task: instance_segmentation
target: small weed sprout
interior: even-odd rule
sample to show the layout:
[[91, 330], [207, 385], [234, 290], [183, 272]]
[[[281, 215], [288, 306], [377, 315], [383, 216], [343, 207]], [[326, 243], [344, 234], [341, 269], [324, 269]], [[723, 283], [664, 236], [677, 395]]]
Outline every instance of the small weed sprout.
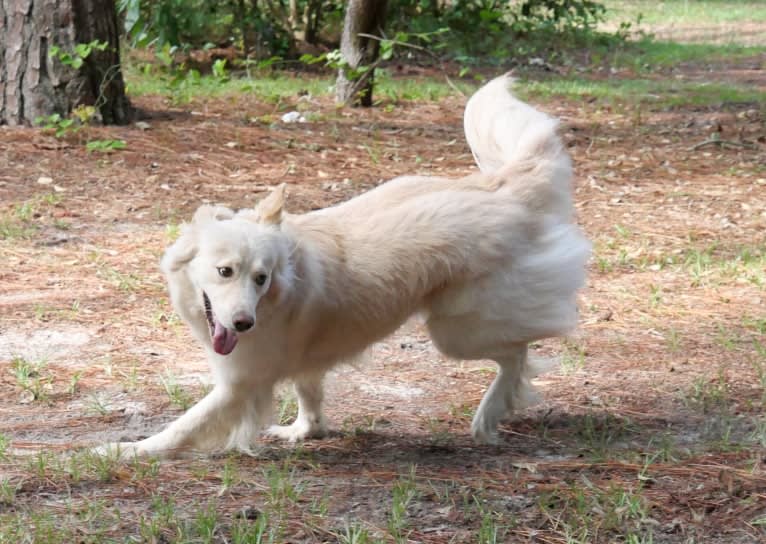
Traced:
[[226, 461], [223, 467], [220, 479], [221, 479], [221, 488], [218, 494], [222, 494], [238, 484], [240, 480], [237, 469], [235, 457], [229, 457]]
[[77, 392], [79, 383], [82, 377], [82, 371], [76, 371], [70, 378], [69, 386], [68, 388], [68, 392], [70, 396], [74, 396]]
[[670, 328], [665, 335], [665, 339], [667, 343], [669, 351], [672, 353], [679, 353], [681, 346], [681, 341], [680, 332], [675, 328]]
[[273, 510], [280, 511], [284, 509], [287, 505], [297, 501], [302, 491], [301, 487], [295, 483], [295, 473], [294, 468], [290, 467], [289, 461], [285, 461], [281, 466], [273, 463], [268, 466], [264, 471], [264, 475], [268, 486], [267, 497], [268, 503]]
[[30, 362], [23, 357], [15, 356], [11, 362], [11, 367], [17, 383], [24, 391], [30, 393], [33, 401], [43, 401], [47, 400], [48, 391], [52, 388], [52, 376], [43, 373], [46, 365], [45, 361]]
[[502, 520], [502, 514], [485, 508], [484, 504], [478, 497], [474, 496], [474, 502], [481, 520], [477, 537], [478, 544], [497, 544], [501, 542], [505, 542], [507, 527], [499, 524]]
[[690, 407], [699, 409], [705, 414], [724, 411], [727, 409], [729, 397], [729, 386], [725, 375], [723, 369], [719, 369], [718, 376], [712, 379], [705, 375], [699, 376], [694, 380], [690, 389], [686, 397], [687, 403]]
[[10, 479], [6, 478], [2, 478], [0, 481], [0, 506], [11, 506], [14, 504], [16, 497], [16, 493], [18, 489], [18, 486], [12, 483]]
[[565, 339], [563, 342], [563, 350], [561, 356], [561, 366], [563, 373], [570, 374], [585, 367], [586, 349], [585, 345], [572, 339]]
[[280, 425], [286, 425], [293, 421], [297, 415], [298, 411], [298, 405], [297, 398], [292, 389], [286, 389], [280, 397], [278, 402], [277, 419]]
[[412, 465], [408, 474], [399, 478], [394, 484], [392, 490], [392, 503], [391, 510], [388, 521], [388, 528], [396, 542], [407, 542], [407, 536], [405, 531], [408, 525], [407, 515], [407, 511], [410, 504], [418, 495], [418, 491], [416, 487], [416, 466]]
[[161, 465], [159, 458], [151, 458], [146, 460], [139, 457], [134, 457], [131, 461], [131, 466], [134, 472], [134, 480], [141, 481], [148, 479], [154, 479], [158, 477]]
[[370, 541], [370, 535], [366, 528], [357, 523], [353, 524], [349, 524], [347, 523], [342, 534], [338, 534], [338, 542], [342, 544], [368, 544]]
[[4, 434], [0, 433], [0, 461], [8, 461], [8, 452], [10, 445], [10, 439]]
[[110, 448], [107, 454], [102, 454], [87, 452], [84, 459], [89, 470], [95, 474], [99, 481], [106, 482], [113, 480], [121, 464], [121, 457], [119, 448]]
[[96, 393], [90, 396], [88, 408], [91, 412], [101, 416], [105, 416], [111, 413], [112, 409], [111, 405], [109, 401], [104, 395]]
[[166, 369], [164, 373], [160, 377], [160, 381], [171, 403], [172, 404], [184, 410], [188, 409], [193, 403], [193, 398], [177, 381], [177, 379], [170, 369]]

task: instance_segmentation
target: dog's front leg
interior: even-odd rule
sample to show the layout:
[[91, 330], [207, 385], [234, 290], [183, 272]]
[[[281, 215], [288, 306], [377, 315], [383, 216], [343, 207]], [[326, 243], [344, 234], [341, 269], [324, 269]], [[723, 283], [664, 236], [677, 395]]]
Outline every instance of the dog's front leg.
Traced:
[[326, 423], [322, 412], [323, 392], [323, 374], [313, 374], [303, 376], [295, 380], [295, 390], [298, 402], [298, 413], [294, 422], [290, 425], [273, 425], [267, 430], [267, 434], [275, 437], [294, 442], [308, 438], [316, 438], [326, 435]]
[[272, 395], [272, 388], [257, 390], [252, 388], [218, 385], [205, 397], [161, 432], [138, 442], [120, 443], [107, 446], [107, 450], [117, 451], [124, 459], [136, 456], [149, 456], [172, 457], [188, 450], [194, 450], [208, 452], [237, 448], [248, 449], [254, 442], [270, 414]]

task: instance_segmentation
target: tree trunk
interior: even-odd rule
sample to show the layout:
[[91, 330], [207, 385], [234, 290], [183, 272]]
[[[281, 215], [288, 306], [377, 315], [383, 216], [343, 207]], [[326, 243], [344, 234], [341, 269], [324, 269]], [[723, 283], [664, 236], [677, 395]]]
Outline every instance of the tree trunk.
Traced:
[[305, 41], [309, 44], [316, 45], [319, 37], [319, 29], [322, 19], [323, 4], [322, 0], [309, 0], [305, 5], [303, 18], [305, 30]]
[[[115, 0], [0, 0], [0, 123], [16, 125], [33, 123], [37, 117], [58, 113], [66, 118], [78, 105], [94, 105], [104, 124], [124, 124], [130, 121], [132, 110], [125, 94], [119, 59], [119, 36]], [[79, 69], [61, 62], [61, 58], [51, 58], [50, 48], [56, 46], [63, 52], [73, 54], [75, 45], [89, 43], [95, 40], [109, 44], [105, 51], [93, 50]]]
[[250, 36], [249, 12], [245, 3], [245, 0], [238, 0], [236, 5], [237, 15], [239, 19], [239, 26], [242, 37], [242, 46], [245, 57], [247, 58], [250, 52], [251, 46], [249, 38]]
[[[374, 68], [373, 64], [377, 59], [380, 46], [379, 40], [359, 36], [360, 33], [378, 36], [382, 36], [382, 31], [385, 20], [387, 0], [349, 0], [346, 11], [340, 49], [343, 61], [348, 65], [348, 69], [340, 68], [336, 84], [336, 101], [340, 103], [364, 106], [368, 107], [372, 105], [372, 99]], [[368, 67], [365, 71], [358, 73], [358, 69]]]

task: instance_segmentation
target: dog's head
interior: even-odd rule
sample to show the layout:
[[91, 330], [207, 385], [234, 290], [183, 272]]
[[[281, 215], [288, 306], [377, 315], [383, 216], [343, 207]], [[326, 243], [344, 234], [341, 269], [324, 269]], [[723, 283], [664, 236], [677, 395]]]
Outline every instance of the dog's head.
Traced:
[[290, 242], [280, 229], [284, 199], [283, 185], [260, 202], [255, 209], [236, 213], [224, 207], [203, 206], [198, 209], [191, 223], [184, 225], [181, 236], [167, 251], [162, 261], [162, 268], [168, 280], [174, 304], [181, 315], [189, 319], [204, 315], [209, 330], [212, 347], [219, 354], [226, 355], [232, 352], [240, 335], [248, 332], [256, 326], [257, 309], [262, 300], [278, 301], [292, 272], [289, 262]]

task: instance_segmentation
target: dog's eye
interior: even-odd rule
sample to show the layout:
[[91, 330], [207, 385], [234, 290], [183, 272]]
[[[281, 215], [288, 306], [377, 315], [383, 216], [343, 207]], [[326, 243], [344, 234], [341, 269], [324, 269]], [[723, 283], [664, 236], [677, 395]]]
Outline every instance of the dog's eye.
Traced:
[[218, 267], [217, 270], [220, 276], [226, 278], [230, 278], [233, 274], [233, 269], [230, 267]]
[[256, 275], [254, 279], [255, 283], [259, 286], [263, 286], [268, 278], [267, 274], [261, 273]]

